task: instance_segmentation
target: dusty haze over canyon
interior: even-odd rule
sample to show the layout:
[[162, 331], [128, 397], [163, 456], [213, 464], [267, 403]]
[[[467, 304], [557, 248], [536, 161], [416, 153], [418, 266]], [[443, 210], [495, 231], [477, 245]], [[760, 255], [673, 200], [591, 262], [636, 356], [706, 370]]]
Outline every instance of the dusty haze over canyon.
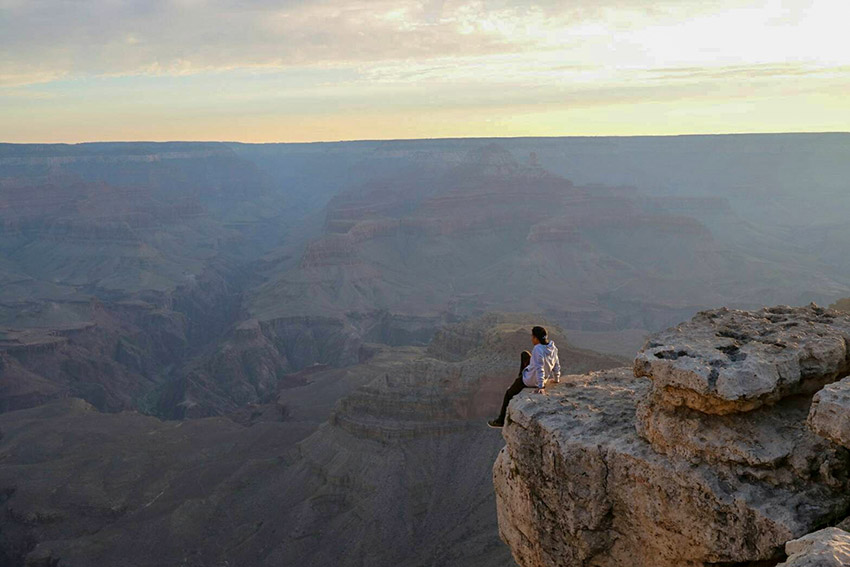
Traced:
[[[258, 565], [554, 565], [592, 565], [617, 565], [637, 549], [689, 565], [744, 565], [751, 561], [806, 561], [804, 555], [843, 545], [842, 530], [784, 545], [847, 517], [847, 405], [846, 322], [836, 310], [757, 312], [764, 306], [821, 304], [845, 308], [849, 290], [850, 133], [672, 137], [463, 139], [312, 144], [180, 143], [0, 144], [0, 560], [2, 565]], [[548, 325], [570, 379], [543, 403], [527, 395], [513, 404], [504, 438], [486, 427], [515, 373], [533, 324]], [[676, 517], [658, 507], [657, 493], [701, 493], [720, 519], [673, 550]], [[748, 327], [732, 315], [731, 331], [692, 357], [705, 319], [696, 318], [681, 336], [665, 330], [710, 308], [767, 319]], [[812, 345], [791, 374], [775, 352], [754, 351], [778, 324], [820, 325], [818, 333], [767, 341]], [[719, 368], [735, 368], [746, 356], [783, 377], [769, 387], [718, 392]], [[552, 517], [561, 530], [552, 540], [530, 537], [517, 522], [533, 526]], [[529, 447], [555, 456], [539, 487], [526, 479], [539, 464]], [[567, 474], [588, 475], [590, 496], [562, 483]], [[705, 383], [682, 370], [691, 357], [705, 362]], [[721, 545], [712, 538], [726, 528], [741, 532]], [[701, 428], [716, 433], [721, 449], [697, 435]], [[609, 466], [623, 474], [621, 485], [607, 484]], [[623, 510], [632, 496], [643, 506], [631, 516]], [[561, 407], [573, 403], [596, 409], [592, 415]], [[731, 511], [736, 486], [747, 493]], [[789, 517], [782, 499], [801, 505]], [[661, 513], [657, 532], [645, 522]], [[768, 512], [755, 502], [767, 492]], [[590, 516], [572, 513], [578, 501]], [[664, 484], [671, 469], [677, 486]]]

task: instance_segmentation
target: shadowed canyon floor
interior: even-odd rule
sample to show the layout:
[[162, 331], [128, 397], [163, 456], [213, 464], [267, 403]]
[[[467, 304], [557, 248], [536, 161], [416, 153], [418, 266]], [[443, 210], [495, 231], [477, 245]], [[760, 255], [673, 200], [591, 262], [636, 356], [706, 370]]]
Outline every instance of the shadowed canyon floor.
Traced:
[[[66, 399], [0, 416], [1, 491], [3, 495], [2, 549], [8, 562], [29, 564], [121, 565], [368, 565], [510, 565], [509, 553], [498, 540], [488, 465], [502, 446], [502, 438], [483, 423], [497, 412], [503, 391], [517, 371], [519, 351], [526, 346], [531, 327], [515, 317], [492, 316], [476, 321], [450, 326], [439, 332], [427, 348], [379, 347], [367, 363], [344, 369], [327, 369], [300, 373], [303, 384], [283, 391], [277, 402], [232, 416], [165, 422], [133, 412], [102, 414], [80, 399]], [[620, 359], [574, 349], [561, 341], [565, 369], [576, 371], [620, 365]], [[327, 401], [339, 397], [334, 408]]]

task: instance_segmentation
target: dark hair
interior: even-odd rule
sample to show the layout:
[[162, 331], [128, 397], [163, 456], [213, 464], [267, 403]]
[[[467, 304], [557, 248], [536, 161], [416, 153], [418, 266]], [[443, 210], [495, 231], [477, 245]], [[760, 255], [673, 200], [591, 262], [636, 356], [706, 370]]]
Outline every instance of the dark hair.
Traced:
[[539, 340], [541, 344], [548, 344], [547, 332], [545, 328], [541, 326], [536, 326], [532, 328], [532, 335]]

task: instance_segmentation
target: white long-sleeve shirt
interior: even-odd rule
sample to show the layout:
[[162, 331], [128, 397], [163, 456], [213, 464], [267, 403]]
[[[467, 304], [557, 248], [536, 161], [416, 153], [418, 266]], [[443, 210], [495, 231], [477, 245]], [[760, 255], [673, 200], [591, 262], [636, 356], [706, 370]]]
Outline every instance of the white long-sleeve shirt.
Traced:
[[557, 348], [551, 340], [547, 345], [541, 344], [535, 345], [532, 350], [530, 363], [523, 371], [523, 383], [529, 387], [543, 388], [546, 379], [559, 379], [561, 372]]

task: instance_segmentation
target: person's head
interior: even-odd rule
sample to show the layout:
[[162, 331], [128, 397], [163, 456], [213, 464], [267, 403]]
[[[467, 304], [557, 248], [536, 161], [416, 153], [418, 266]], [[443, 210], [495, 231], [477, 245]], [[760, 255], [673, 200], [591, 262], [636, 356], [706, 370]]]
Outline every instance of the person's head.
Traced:
[[534, 345], [541, 344], [548, 344], [547, 332], [545, 328], [541, 326], [536, 326], [532, 328], [532, 342]]

